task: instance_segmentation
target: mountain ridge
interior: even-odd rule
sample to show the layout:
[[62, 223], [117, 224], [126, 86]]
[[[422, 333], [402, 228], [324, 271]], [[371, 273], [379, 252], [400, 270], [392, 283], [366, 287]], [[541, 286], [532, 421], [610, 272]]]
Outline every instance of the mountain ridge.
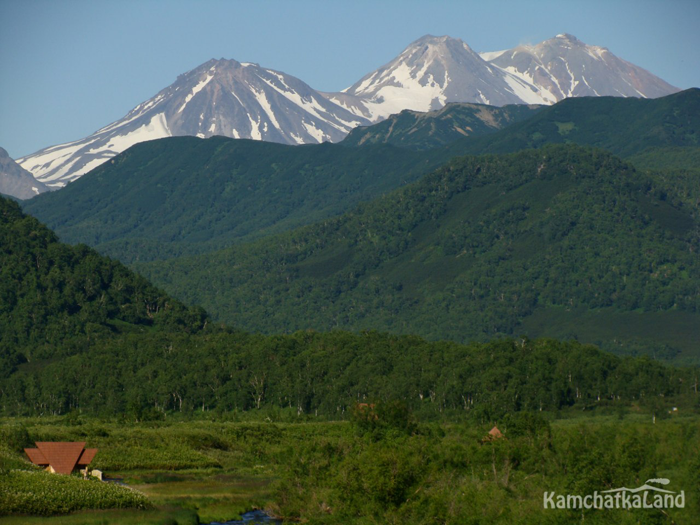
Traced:
[[[16, 160], [20, 165], [53, 189], [62, 187], [136, 143], [170, 136], [191, 135], [204, 138], [216, 135], [293, 144], [339, 142], [355, 127], [379, 121], [404, 109], [425, 111], [439, 108], [450, 102], [482, 103], [498, 106], [513, 104], [551, 104], [566, 96], [615, 94], [625, 96], [661, 96], [678, 90], [645, 71], [619, 59], [603, 48], [587, 45], [568, 35], [561, 35], [537, 45], [498, 54], [477, 54], [464, 41], [447, 36], [437, 37], [426, 35], [410, 44], [393, 60], [339, 93], [319, 93], [296, 77], [252, 63], [213, 59], [179, 76], [175, 82], [133, 109], [121, 119], [82, 139], [49, 147]], [[584, 72], [595, 70], [595, 79]], [[646, 94], [646, 84], [654, 88]], [[568, 81], [569, 89], [562, 87]]]
[[479, 104], [451, 102], [440, 109], [424, 113], [406, 109], [372, 126], [360, 126], [353, 129], [340, 144], [348, 146], [363, 146], [369, 144], [386, 143], [421, 150], [429, 149], [449, 144], [460, 138], [487, 135], [498, 131], [512, 124], [528, 118], [546, 106], [525, 105], [521, 104], [498, 107]]

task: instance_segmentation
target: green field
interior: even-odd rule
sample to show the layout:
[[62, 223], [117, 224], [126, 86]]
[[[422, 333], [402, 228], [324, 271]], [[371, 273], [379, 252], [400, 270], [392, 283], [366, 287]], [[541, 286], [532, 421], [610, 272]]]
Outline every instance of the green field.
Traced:
[[[556, 414], [522, 413], [480, 423], [468, 417], [447, 422], [419, 422], [399, 404], [379, 405], [376, 418], [356, 415], [350, 421], [287, 423], [266, 418], [256, 421], [233, 421], [224, 417], [184, 421], [122, 422], [75, 417], [2, 420], [3, 449], [0, 482], [0, 524], [99, 524], [112, 523], [193, 524], [233, 518], [251, 508], [262, 508], [291, 522], [342, 524], [389, 523], [405, 524], [442, 523], [570, 523], [585, 519], [585, 523], [700, 523], [700, 419], [697, 408], [658, 411], [655, 419], [650, 412], [635, 406], [609, 415], [586, 416], [573, 411]], [[119, 477], [146, 502], [133, 508], [72, 511], [55, 503], [69, 498], [59, 496], [58, 482], [94, 486], [101, 499], [84, 503], [83, 508], [110, 508], [107, 490], [124, 489], [105, 483], [45, 474], [21, 459], [20, 444], [37, 440], [80, 440], [100, 449], [93, 466], [102, 469], [108, 477]], [[576, 511], [543, 509], [543, 491], [580, 494], [622, 486], [635, 487], [652, 478], [669, 478], [671, 491], [685, 490], [685, 509], [604, 510]], [[44, 505], [41, 514], [57, 514], [51, 518], [20, 514], [16, 507], [8, 515], [7, 496], [18, 473], [34, 480], [35, 504]], [[483, 439], [495, 422], [507, 438], [487, 443]], [[51, 500], [40, 502], [39, 484], [54, 483]]]

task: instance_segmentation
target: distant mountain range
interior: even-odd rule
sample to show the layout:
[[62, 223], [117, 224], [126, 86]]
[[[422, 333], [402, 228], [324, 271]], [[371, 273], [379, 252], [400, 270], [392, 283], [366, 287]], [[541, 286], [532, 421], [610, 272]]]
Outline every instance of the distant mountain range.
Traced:
[[41, 193], [48, 191], [48, 187], [34, 178], [32, 174], [23, 168], [13, 160], [9, 156], [6, 150], [0, 147], [0, 194], [2, 194], [20, 199], [29, 199]]
[[291, 144], [302, 144], [340, 141], [354, 128], [375, 123], [403, 110], [426, 111], [439, 109], [449, 102], [477, 103], [498, 106], [513, 104], [551, 104], [568, 97], [591, 96], [615, 96], [652, 98], [674, 93], [677, 89], [644, 70], [618, 58], [605, 48], [587, 45], [570, 35], [563, 34], [534, 46], [521, 46], [511, 50], [478, 54], [460, 39], [426, 36], [410, 44], [398, 57], [339, 93], [320, 93], [295, 77], [254, 64], [222, 59], [210, 61], [180, 76], [175, 82], [132, 110], [123, 118], [80, 140], [47, 148], [16, 160], [21, 166], [51, 188], [57, 189], [74, 180], [136, 143], [170, 136], [189, 135], [205, 138], [216, 135]]

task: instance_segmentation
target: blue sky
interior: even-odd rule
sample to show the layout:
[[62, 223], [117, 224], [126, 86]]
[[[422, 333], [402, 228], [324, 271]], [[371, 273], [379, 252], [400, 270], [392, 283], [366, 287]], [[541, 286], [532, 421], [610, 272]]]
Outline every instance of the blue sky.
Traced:
[[455, 1], [367, 0], [338, 1], [326, 0], [0, 0], [0, 144], [15, 158], [54, 144], [80, 139], [115, 120], [174, 81], [178, 75], [214, 57], [254, 62], [296, 76], [320, 91], [339, 91], [396, 56], [412, 41], [426, 34], [447, 35], [463, 40], [477, 51], [493, 51], [541, 41], [566, 31], [589, 44], [607, 47], [616, 55], [648, 70], [680, 88], [700, 87], [700, 0], [528, 0]]

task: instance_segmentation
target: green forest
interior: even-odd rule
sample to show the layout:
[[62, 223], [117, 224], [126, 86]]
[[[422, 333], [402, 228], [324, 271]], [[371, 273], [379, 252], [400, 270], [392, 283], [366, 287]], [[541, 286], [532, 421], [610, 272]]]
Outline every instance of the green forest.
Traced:
[[464, 137], [475, 137], [489, 134], [531, 117], [538, 111], [545, 109], [544, 106], [512, 105], [500, 107], [477, 104], [457, 103], [448, 103], [442, 109], [427, 113], [405, 110], [395, 115], [390, 115], [386, 120], [371, 126], [354, 128], [340, 144], [346, 146], [365, 146], [384, 143], [419, 150], [427, 150], [450, 144]]
[[205, 321], [205, 312], [199, 307], [189, 308], [156, 288], [145, 279], [122, 265], [101, 255], [84, 245], [72, 246], [59, 242], [56, 235], [32, 217], [25, 215], [14, 201], [0, 198], [0, 364], [0, 376], [3, 380], [14, 371], [18, 363], [60, 357], [95, 338], [115, 332], [145, 329], [188, 331], [199, 329]]
[[24, 209], [55, 229], [65, 242], [87, 244], [124, 262], [160, 259], [208, 251], [314, 222], [339, 214], [353, 206], [419, 178], [442, 163], [442, 156], [430, 156], [385, 145], [366, 147], [360, 152], [334, 144], [298, 147], [258, 141], [215, 137], [205, 140], [194, 137], [173, 137], [167, 139], [140, 143], [58, 192], [46, 193], [24, 203]]
[[[654, 180], [606, 152], [571, 146], [554, 146], [508, 155], [458, 158], [414, 184], [336, 218], [291, 232], [199, 257], [137, 265], [138, 270], [185, 302], [203, 305], [216, 320], [266, 333], [291, 332], [302, 329], [370, 329], [464, 342], [516, 335], [575, 337], [624, 353], [657, 353], [690, 361], [697, 359], [699, 275], [697, 252], [700, 240], [696, 210], [681, 198], [673, 198]], [[618, 323], [617, 344], [577, 323], [575, 317], [589, 317], [602, 310], [607, 317], [628, 313], [627, 323]], [[637, 332], [637, 324], [661, 324], [659, 333]], [[550, 315], [571, 328], [554, 327], [545, 322]], [[659, 316], [673, 317], [673, 322], [656, 323]], [[564, 320], [561, 312], [574, 312]]]

